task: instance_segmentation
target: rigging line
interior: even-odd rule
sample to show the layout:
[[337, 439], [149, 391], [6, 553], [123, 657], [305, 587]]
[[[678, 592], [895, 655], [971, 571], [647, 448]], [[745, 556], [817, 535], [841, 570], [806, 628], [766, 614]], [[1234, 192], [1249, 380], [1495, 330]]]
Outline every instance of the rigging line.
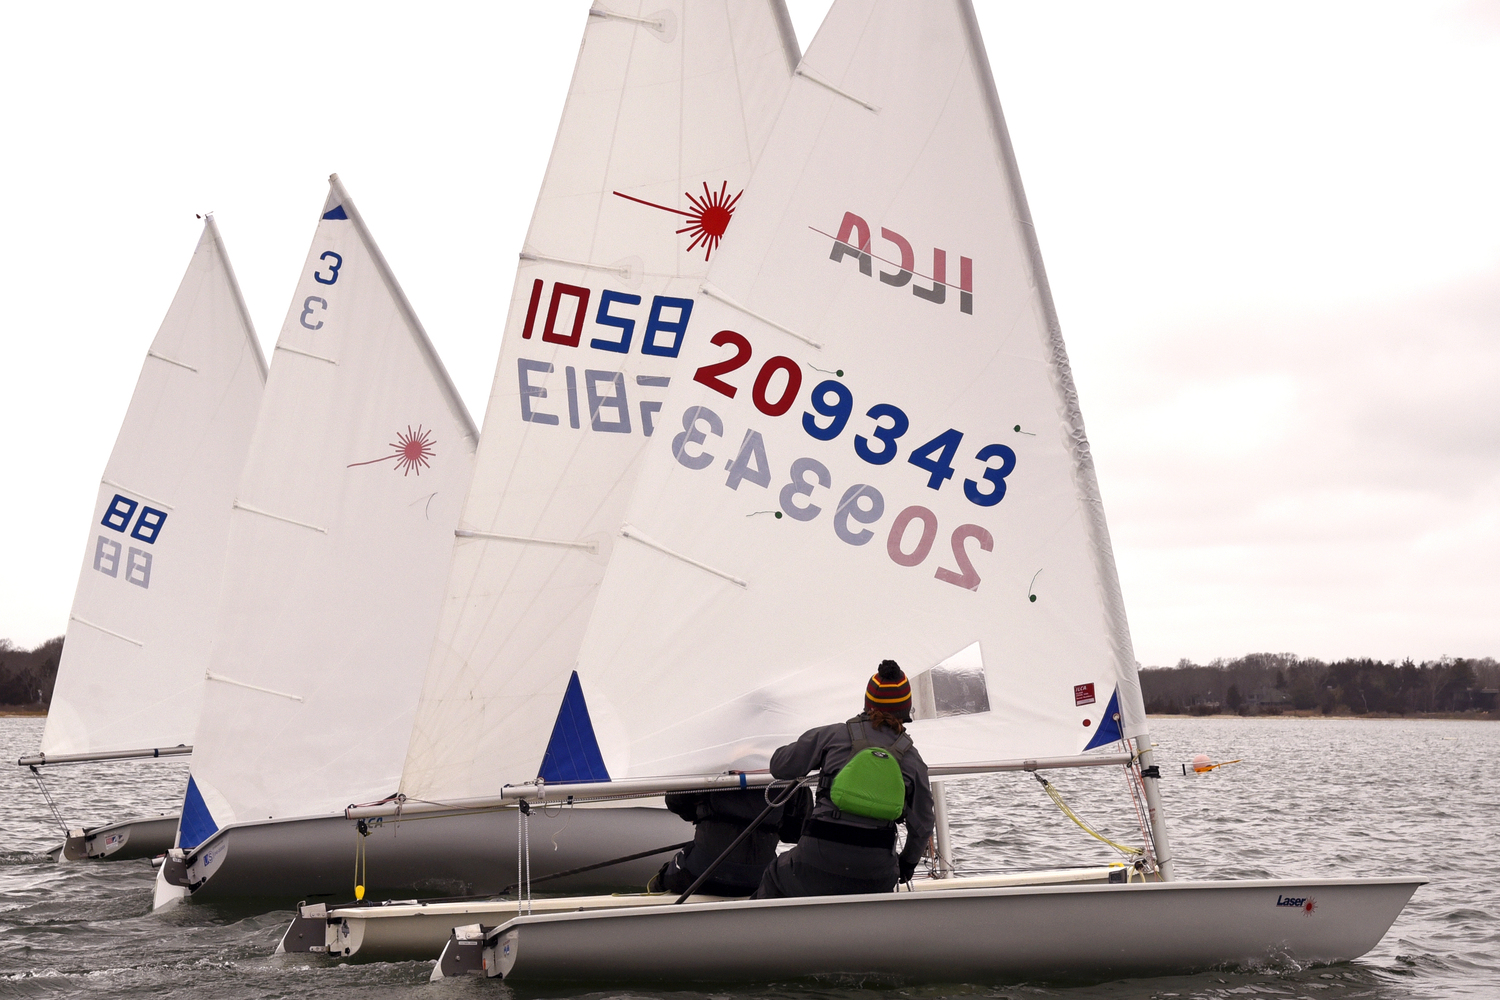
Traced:
[[1052, 784], [1039, 773], [1032, 771], [1033, 776], [1043, 786], [1046, 793], [1065, 815], [1088, 834], [1127, 856], [1140, 856], [1144, 854], [1143, 849], [1118, 843], [1101, 834], [1075, 813], [1065, 802]]
[[679, 560], [732, 583], [742, 589], [748, 588], [747, 581], [715, 568], [660, 544], [639, 532], [640, 531], [627, 523], [620, 530], [620, 536], [634, 540], [647, 547]]
[[498, 533], [485, 532], [468, 529], [455, 529], [454, 533], [456, 537], [539, 545], [580, 549], [591, 554], [598, 554], [598, 543], [593, 541], [572, 541], [531, 537]]
[[74, 614], [70, 614], [69, 618], [82, 624], [140, 647], [144, 646], [143, 642], [129, 637], [120, 633], [104, 627]]
[[159, 504], [169, 510], [175, 510], [174, 506], [166, 502], [153, 497], [141, 491], [133, 489], [110, 479], [101, 477], [100, 483], [107, 485], [142, 498], [156, 504]]
[[706, 281], [701, 284], [700, 289], [704, 294], [721, 302], [731, 308], [783, 332], [812, 347], [821, 350], [824, 344], [812, 339], [758, 313], [741, 304]]
[[66, 824], [63, 820], [54, 798], [44, 784], [41, 774], [36, 765], [31, 765], [30, 770], [54, 818], [62, 829], [65, 841], [69, 838], [70, 832]]
[[863, 100], [843, 90], [806, 68], [805, 61], [794, 70], [794, 75], [799, 76], [857, 104], [876, 114], [880, 111], [879, 107]]
[[266, 511], [243, 503], [237, 499], [233, 502], [232, 507], [249, 512], [256, 513], [267, 517], [327, 534], [327, 529], [312, 524]]
[[305, 700], [301, 696], [251, 684], [206, 670], [205, 679], [227, 684], [292, 700], [300, 703]]
[[147, 357], [152, 357], [165, 362], [188, 370], [195, 373], [199, 372], [197, 368], [159, 353], [152, 349], [147, 352]]
[[524, 897], [524, 875], [522, 837], [522, 828], [523, 818], [521, 810], [517, 809], [517, 885], [522, 888], [517, 898], [517, 913], [520, 915]]
[[1140, 783], [1138, 761], [1140, 756], [1136, 755], [1125, 769], [1125, 777], [1140, 831], [1146, 846], [1145, 856], [1155, 867], [1155, 861], [1146, 810], [1143, 806], [1142, 798], [1144, 794], [1144, 787], [1138, 787]]
[[337, 366], [337, 361], [331, 358], [284, 345], [279, 344], [273, 349], [284, 351], [328, 363]]
[[605, 265], [556, 257], [537, 253], [530, 251], [521, 251], [518, 258], [524, 261], [545, 262], [612, 272], [628, 279], [631, 273], [630, 268], [613, 265]]
[[[592, 864], [551, 873], [532, 879], [532, 883], [541, 883], [561, 878], [670, 852], [675, 852], [691, 846], [693, 842], [691, 840], [644, 851]], [[502, 896], [508, 895], [512, 890], [520, 889], [520, 885], [509, 885], [495, 895]]]

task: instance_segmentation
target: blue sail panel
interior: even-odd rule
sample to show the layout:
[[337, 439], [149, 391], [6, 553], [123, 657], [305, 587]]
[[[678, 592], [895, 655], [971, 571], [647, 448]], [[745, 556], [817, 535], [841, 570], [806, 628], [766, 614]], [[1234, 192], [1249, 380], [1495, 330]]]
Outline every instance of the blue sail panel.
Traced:
[[1103, 715], [1100, 720], [1092, 738], [1084, 749], [1087, 751], [1119, 741], [1123, 738], [1120, 720], [1120, 715], [1118, 699], [1118, 690], [1113, 692]]
[[348, 217], [344, 208], [341, 204], [323, 214], [322, 219], [327, 220], [346, 220]]
[[610, 777], [604, 764], [578, 676], [575, 670], [571, 676], [540, 767], [539, 777], [550, 783], [610, 781]]
[[195, 848], [219, 830], [190, 774], [185, 797], [179, 827], [179, 847], [185, 850]]

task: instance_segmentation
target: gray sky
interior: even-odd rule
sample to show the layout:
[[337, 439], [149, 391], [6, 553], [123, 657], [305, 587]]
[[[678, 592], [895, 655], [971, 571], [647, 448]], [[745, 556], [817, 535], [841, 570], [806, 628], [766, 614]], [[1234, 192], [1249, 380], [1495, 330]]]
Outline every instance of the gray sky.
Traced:
[[[1273, 649], [1319, 656], [1500, 655], [1500, 178], [1500, 0], [1223, 5], [976, 2], [1037, 225], [1093, 444], [1138, 656], [1147, 665]], [[0, 47], [0, 214], [1, 422], [11, 442], [0, 485], [0, 634], [29, 645], [64, 630], [97, 486], [144, 355], [192, 253], [202, 211], [215, 211], [264, 346], [274, 343], [332, 171], [341, 173], [477, 419], [482, 418], [515, 265], [578, 47], [587, 3], [550, 0], [422, 7], [390, 3], [11, 7]], [[788, 0], [805, 49], [828, 0]]]

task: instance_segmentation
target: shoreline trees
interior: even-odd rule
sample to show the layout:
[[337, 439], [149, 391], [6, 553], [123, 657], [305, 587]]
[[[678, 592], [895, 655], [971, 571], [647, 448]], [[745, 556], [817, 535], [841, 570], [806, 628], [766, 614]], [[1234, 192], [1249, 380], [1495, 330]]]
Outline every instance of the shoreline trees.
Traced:
[[1243, 715], [1275, 715], [1290, 711], [1316, 711], [1326, 715], [1403, 715], [1421, 713], [1494, 713], [1500, 706], [1500, 663], [1489, 657], [1481, 659], [1445, 657], [1418, 664], [1409, 658], [1400, 663], [1355, 657], [1329, 663], [1288, 653], [1254, 653], [1234, 660], [1216, 659], [1203, 666], [1184, 659], [1171, 668], [1143, 667], [1140, 675], [1147, 712], [1157, 714], [1213, 714], [1231, 712]]

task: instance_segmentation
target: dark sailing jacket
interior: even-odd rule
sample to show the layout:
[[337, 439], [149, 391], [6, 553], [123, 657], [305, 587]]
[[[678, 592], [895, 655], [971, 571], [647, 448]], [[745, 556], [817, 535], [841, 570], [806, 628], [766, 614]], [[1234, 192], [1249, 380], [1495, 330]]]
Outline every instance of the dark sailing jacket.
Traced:
[[[828, 793], [834, 776], [854, 755], [849, 723], [837, 723], [805, 732], [798, 740], [775, 751], [770, 760], [770, 771], [777, 779], [800, 778], [818, 769], [820, 776], [817, 796], [806, 835], [816, 837], [819, 823], [828, 823], [855, 828], [854, 837], [894, 829], [894, 822], [905, 823], [908, 837], [899, 857], [904, 867], [914, 867], [925, 851], [934, 827], [934, 803], [926, 765], [914, 746], [909, 746], [898, 758], [906, 788], [905, 812], [898, 821], [884, 821], [843, 812], [834, 805]], [[872, 727], [863, 714], [849, 721], [863, 724], [864, 736], [871, 746], [892, 747], [901, 737], [887, 729]]]
[[[747, 791], [731, 790], [704, 792], [669, 793], [666, 797], [667, 808], [680, 817], [694, 823], [694, 841], [683, 857], [683, 868], [695, 877], [703, 872], [767, 806], [763, 789], [752, 789]], [[775, 858], [782, 809], [772, 811], [715, 871], [715, 878], [728, 883], [744, 883], [752, 889], [758, 883], [765, 866]]]

